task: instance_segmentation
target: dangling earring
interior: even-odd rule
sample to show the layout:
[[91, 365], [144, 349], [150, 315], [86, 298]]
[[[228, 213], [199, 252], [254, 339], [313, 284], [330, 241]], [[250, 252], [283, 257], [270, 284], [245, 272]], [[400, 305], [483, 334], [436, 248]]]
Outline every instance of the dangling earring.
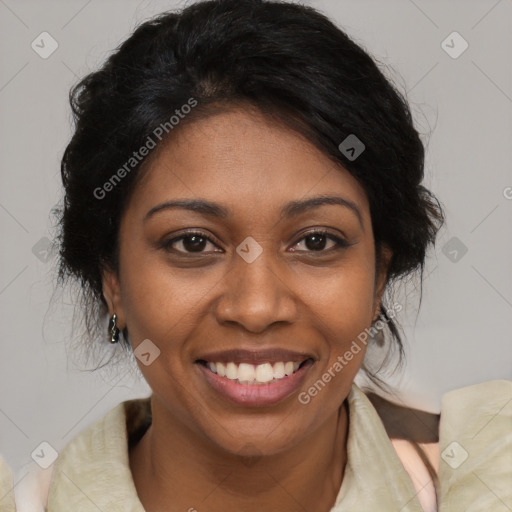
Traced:
[[109, 339], [110, 343], [117, 343], [119, 340], [119, 334], [120, 330], [119, 329], [116, 325], [117, 317], [118, 316], [114, 313], [112, 317], [110, 319], [108, 327]]

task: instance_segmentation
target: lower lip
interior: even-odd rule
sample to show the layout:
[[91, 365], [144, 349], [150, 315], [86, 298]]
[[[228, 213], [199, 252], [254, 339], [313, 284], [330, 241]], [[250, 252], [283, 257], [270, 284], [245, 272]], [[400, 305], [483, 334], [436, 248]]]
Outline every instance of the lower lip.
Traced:
[[294, 373], [271, 383], [250, 385], [246, 384], [241, 384], [236, 380], [231, 380], [225, 377], [221, 377], [202, 364], [196, 363], [205, 376], [208, 383], [218, 392], [223, 396], [238, 405], [247, 406], [266, 406], [275, 404], [283, 400], [294, 393], [301, 385], [305, 378], [306, 374], [313, 364], [313, 360], [308, 360], [305, 364]]

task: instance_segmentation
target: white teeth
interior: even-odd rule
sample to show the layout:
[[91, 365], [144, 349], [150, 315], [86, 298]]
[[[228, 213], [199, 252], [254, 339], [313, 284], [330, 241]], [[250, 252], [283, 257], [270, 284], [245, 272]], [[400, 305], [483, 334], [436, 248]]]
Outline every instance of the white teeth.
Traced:
[[238, 366], [238, 379], [240, 382], [245, 381], [253, 381], [255, 377], [255, 370], [254, 365], [250, 364], [242, 363]]
[[286, 362], [284, 366], [284, 371], [287, 376], [292, 374], [294, 370], [294, 363], [292, 362]]
[[217, 373], [220, 377], [225, 377], [231, 380], [238, 380], [239, 383], [248, 384], [262, 384], [281, 379], [292, 374], [298, 370], [301, 362], [295, 362], [289, 361], [287, 362], [277, 362], [273, 365], [269, 362], [258, 365], [243, 363], [237, 364], [233, 362], [223, 363], [219, 362], [215, 363], [208, 361], [207, 366], [213, 373]]
[[236, 380], [238, 377], [238, 369], [234, 362], [228, 362], [226, 366], [226, 377], [231, 380]]
[[222, 363], [216, 363], [216, 373], [221, 376], [224, 377], [226, 374], [226, 368], [224, 364]]
[[283, 378], [285, 376], [285, 372], [284, 370], [285, 366], [283, 362], [278, 362], [276, 363], [275, 363], [273, 368], [274, 374], [274, 378], [279, 379], [279, 378]]
[[262, 383], [271, 381], [274, 377], [273, 366], [269, 363], [264, 363], [256, 367], [256, 373], [255, 377], [257, 381]]

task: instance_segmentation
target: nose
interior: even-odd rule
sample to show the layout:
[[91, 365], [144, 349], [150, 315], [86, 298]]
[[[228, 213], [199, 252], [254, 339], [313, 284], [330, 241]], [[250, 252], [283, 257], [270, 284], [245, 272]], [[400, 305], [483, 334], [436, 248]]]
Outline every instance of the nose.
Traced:
[[297, 299], [293, 291], [292, 283], [287, 280], [285, 274], [276, 262], [271, 261], [270, 251], [264, 251], [255, 261], [248, 263], [237, 254], [234, 255], [235, 261], [232, 267], [226, 275], [221, 295], [217, 301], [215, 310], [218, 323], [224, 324], [234, 323], [253, 333], [261, 333], [276, 323], [293, 323], [298, 317]]

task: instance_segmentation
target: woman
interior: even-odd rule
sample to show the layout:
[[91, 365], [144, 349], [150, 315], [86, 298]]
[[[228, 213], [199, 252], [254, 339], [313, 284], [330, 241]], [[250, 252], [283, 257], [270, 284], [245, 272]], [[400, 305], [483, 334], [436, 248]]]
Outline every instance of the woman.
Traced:
[[[199, 1], [179, 13], [166, 13], [141, 25], [96, 72], [86, 76], [70, 95], [77, 128], [61, 162], [65, 199], [61, 215], [61, 279], [74, 278], [81, 284], [92, 334], [97, 325], [110, 342], [132, 348], [141, 371], [153, 392], [151, 399], [123, 403], [69, 444], [56, 461], [47, 499], [47, 510], [159, 511], [200, 510], [422, 511], [436, 510], [435, 471], [439, 466], [438, 436], [443, 448], [443, 426], [422, 441], [429, 447], [414, 458], [398, 440], [390, 440], [378, 409], [354, 382], [367, 350], [386, 330], [401, 354], [402, 345], [394, 318], [403, 305], [386, 301], [385, 292], [392, 282], [423, 268], [426, 254], [445, 218], [438, 200], [422, 185], [424, 150], [405, 101], [381, 73], [372, 59], [324, 16], [306, 6], [258, 0]], [[496, 381], [501, 393], [509, 383]]]

